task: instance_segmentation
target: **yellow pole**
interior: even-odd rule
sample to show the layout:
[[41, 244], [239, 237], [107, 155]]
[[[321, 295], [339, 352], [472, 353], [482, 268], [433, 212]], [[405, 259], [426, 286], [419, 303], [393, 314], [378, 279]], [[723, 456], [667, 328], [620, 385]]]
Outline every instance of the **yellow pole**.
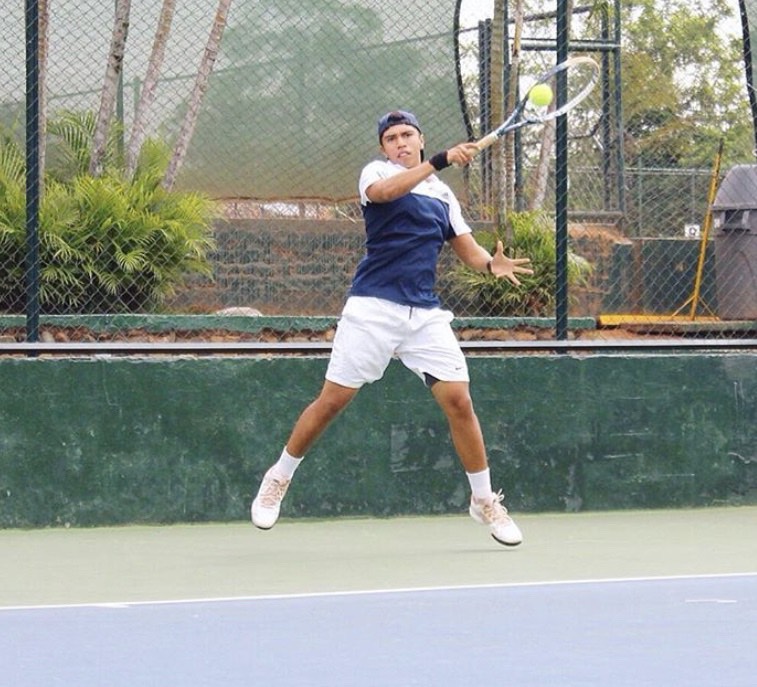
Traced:
[[706, 211], [703, 223], [702, 235], [696, 274], [690, 315], [692, 320], [696, 320], [696, 313], [699, 300], [702, 276], [706, 254], [707, 244], [712, 221], [712, 206], [714, 202], [719, 178], [720, 166], [724, 144], [723, 138], [721, 138], [715, 159], [711, 176]]

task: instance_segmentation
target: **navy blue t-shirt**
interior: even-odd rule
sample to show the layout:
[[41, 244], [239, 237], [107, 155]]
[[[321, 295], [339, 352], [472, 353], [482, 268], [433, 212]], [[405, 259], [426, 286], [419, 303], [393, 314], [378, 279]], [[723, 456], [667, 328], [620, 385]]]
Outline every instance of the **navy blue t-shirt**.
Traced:
[[376, 182], [405, 170], [402, 166], [386, 161], [375, 161], [368, 164], [361, 173], [359, 186], [366, 231], [366, 252], [356, 270], [349, 295], [378, 297], [404, 305], [427, 308], [440, 306], [440, 302], [435, 290], [438, 256], [445, 242], [454, 237], [472, 231], [463, 218], [459, 204], [450, 188], [433, 175], [419, 184], [406, 195], [388, 203], [371, 203], [366, 196], [366, 189]]

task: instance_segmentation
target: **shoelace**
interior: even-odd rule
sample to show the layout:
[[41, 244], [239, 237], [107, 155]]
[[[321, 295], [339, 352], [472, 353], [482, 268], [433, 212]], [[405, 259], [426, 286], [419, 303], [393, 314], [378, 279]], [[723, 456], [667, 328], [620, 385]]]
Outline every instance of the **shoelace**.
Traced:
[[506, 508], [502, 503], [504, 499], [504, 495], [501, 490], [494, 494], [491, 502], [483, 505], [482, 509], [486, 518], [492, 522], [505, 523], [509, 523], [511, 519]]
[[288, 487], [289, 480], [284, 479], [280, 479], [274, 476], [270, 476], [265, 479], [266, 483], [260, 497], [263, 507], [275, 507], [282, 501]]

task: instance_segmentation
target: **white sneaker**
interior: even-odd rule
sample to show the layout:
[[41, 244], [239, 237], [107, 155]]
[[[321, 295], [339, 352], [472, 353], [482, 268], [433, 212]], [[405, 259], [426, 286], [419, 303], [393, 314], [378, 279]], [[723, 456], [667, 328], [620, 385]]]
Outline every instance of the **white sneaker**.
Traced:
[[491, 495], [491, 499], [478, 500], [472, 497], [469, 512], [472, 518], [481, 524], [489, 526], [491, 535], [498, 542], [507, 546], [518, 546], [523, 540], [521, 531], [509, 515], [507, 510], [502, 503], [504, 497], [501, 491]]
[[257, 527], [264, 530], [271, 529], [278, 520], [282, 501], [290, 484], [290, 480], [277, 474], [272, 466], [265, 474], [257, 494], [251, 505], [251, 515], [252, 523]]

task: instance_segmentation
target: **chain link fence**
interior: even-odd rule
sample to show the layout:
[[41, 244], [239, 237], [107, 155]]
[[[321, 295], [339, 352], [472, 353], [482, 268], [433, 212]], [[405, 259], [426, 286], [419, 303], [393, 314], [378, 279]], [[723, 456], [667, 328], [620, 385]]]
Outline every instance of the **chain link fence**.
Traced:
[[[362, 166], [379, 154], [375, 122], [384, 112], [402, 107], [418, 115], [430, 152], [486, 134], [535, 77], [553, 65], [561, 45], [598, 61], [601, 77], [592, 95], [568, 116], [565, 185], [557, 171], [554, 126], [526, 127], [463, 170], [451, 168], [441, 174], [455, 191], [480, 242], [489, 248], [502, 236], [513, 254], [531, 256], [537, 272], [519, 288], [473, 277], [446, 251], [440, 265], [439, 292], [469, 337], [559, 337], [554, 321], [561, 307], [568, 308], [570, 337], [668, 336], [751, 337], [757, 318], [756, 179], [749, 164], [753, 145], [730, 141], [724, 153], [711, 145], [699, 160], [682, 155], [672, 164], [664, 121], [624, 110], [627, 78], [640, 78], [638, 63], [624, 50], [624, 15], [620, 3], [573, 7], [570, 16], [558, 16], [553, 2], [504, 3], [469, 0], [312, 0], [306, 8], [292, 0], [233, 2], [229, 0], [43, 0], [2, 6], [0, 85], [0, 334], [6, 341], [37, 337], [36, 322], [50, 339], [138, 334], [159, 315], [202, 340], [229, 328], [234, 314], [257, 315], [252, 335], [281, 339], [303, 330], [332, 327], [365, 246], [356, 182]], [[560, 292], [555, 232], [561, 206], [567, 210], [567, 291]], [[748, 119], [748, 97], [743, 93], [743, 117]], [[203, 320], [213, 332], [197, 335]]]

